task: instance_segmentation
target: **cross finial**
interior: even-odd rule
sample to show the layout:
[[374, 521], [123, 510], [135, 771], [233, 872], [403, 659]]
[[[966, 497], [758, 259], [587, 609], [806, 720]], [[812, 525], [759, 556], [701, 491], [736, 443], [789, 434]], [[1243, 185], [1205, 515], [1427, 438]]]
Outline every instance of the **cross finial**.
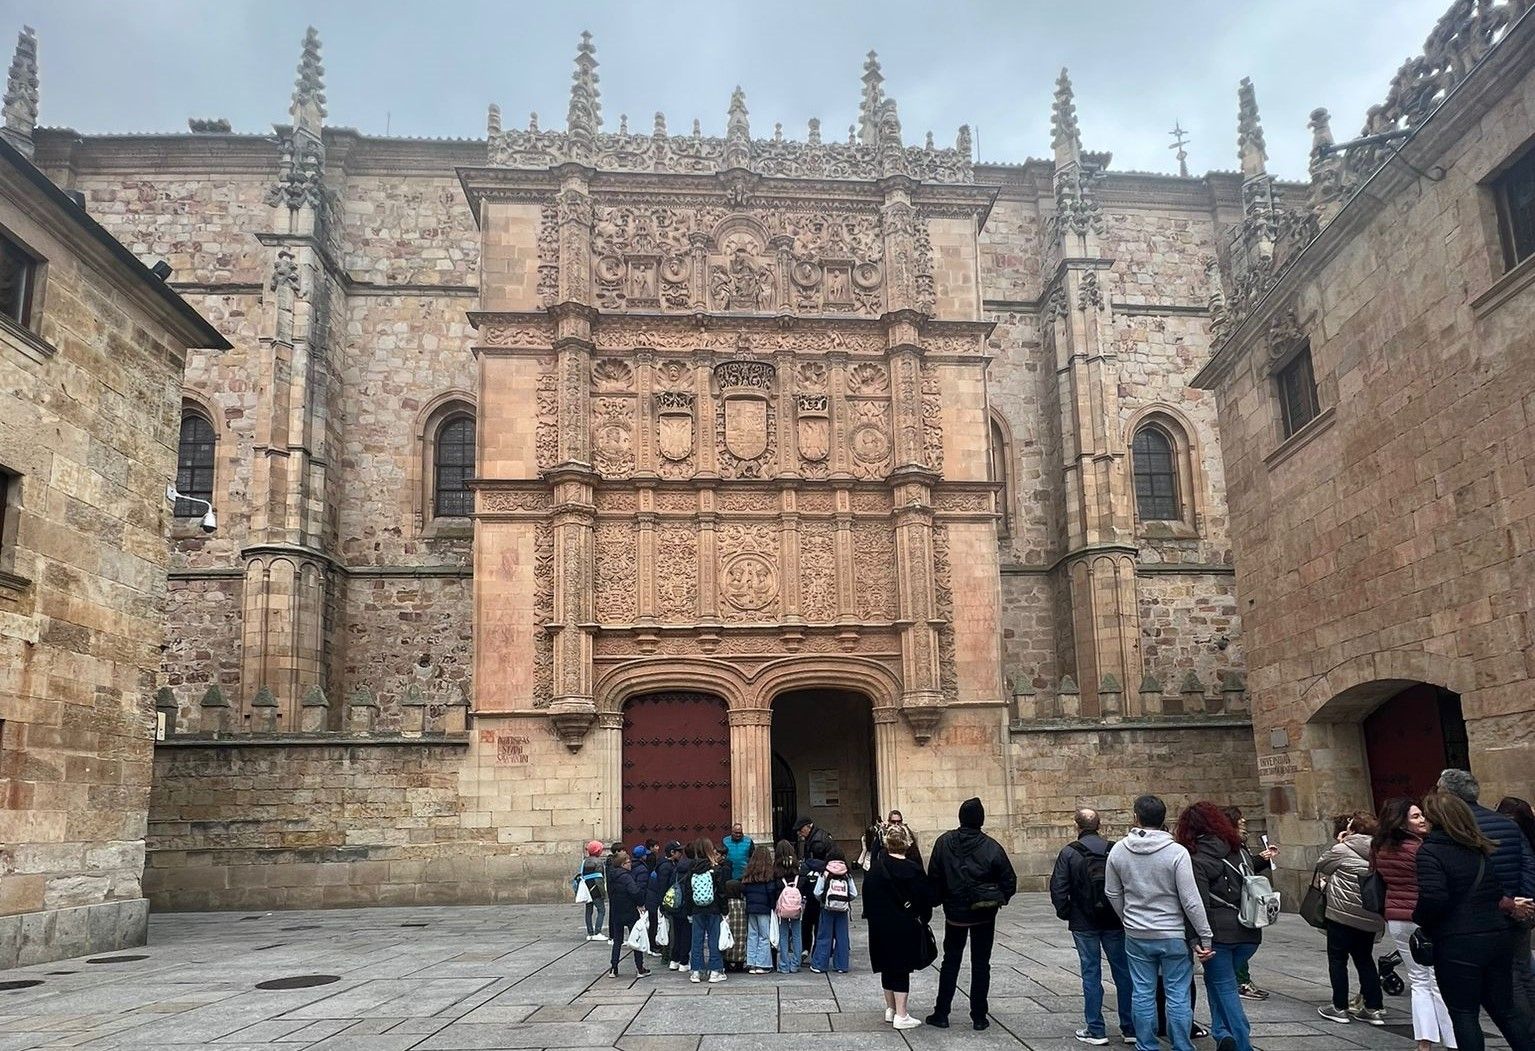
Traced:
[[877, 140], [881, 104], [884, 100], [883, 83], [883, 76], [876, 52], [871, 49], [867, 54], [862, 77], [863, 87], [859, 113], [858, 139], [867, 144], [874, 144]]
[[1179, 173], [1181, 177], [1188, 177], [1187, 154], [1184, 147], [1188, 143], [1186, 130], [1181, 128], [1181, 123], [1175, 119], [1175, 127], [1168, 133], [1175, 140], [1168, 148], [1176, 150], [1176, 158], [1179, 164]]
[[1052, 140], [1057, 168], [1080, 161], [1081, 144], [1072, 84], [1067, 69], [1063, 67], [1057, 81], [1052, 109]]
[[1252, 81], [1244, 76], [1239, 87], [1238, 151], [1243, 176], [1250, 177], [1266, 174], [1266, 147]]
[[36, 35], [32, 27], [24, 26], [18, 35], [12, 61], [9, 68], [3, 102], [3, 124], [0, 133], [10, 144], [29, 157], [33, 151], [33, 135], [37, 121], [39, 94]]
[[317, 30], [312, 25], [306, 29], [290, 110], [293, 126], [318, 137], [323, 119], [326, 115], [323, 77], [324, 71], [320, 51], [321, 46]]

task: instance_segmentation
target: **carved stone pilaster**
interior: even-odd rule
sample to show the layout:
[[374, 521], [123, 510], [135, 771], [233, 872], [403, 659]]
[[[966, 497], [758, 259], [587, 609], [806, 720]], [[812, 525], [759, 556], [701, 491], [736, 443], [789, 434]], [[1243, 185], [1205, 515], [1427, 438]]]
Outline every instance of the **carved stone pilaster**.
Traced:
[[584, 304], [591, 304], [591, 229], [593, 217], [592, 203], [588, 190], [588, 170], [575, 165], [561, 167], [562, 185], [555, 197], [556, 220], [559, 240], [559, 301]]

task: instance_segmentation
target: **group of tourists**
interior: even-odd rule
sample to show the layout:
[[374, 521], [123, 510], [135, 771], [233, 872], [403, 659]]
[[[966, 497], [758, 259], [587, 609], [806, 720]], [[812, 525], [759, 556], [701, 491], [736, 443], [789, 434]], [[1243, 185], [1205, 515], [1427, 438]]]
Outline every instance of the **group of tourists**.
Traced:
[[[1334, 842], [1317, 861], [1300, 915], [1324, 932], [1332, 999], [1318, 1013], [1332, 1022], [1383, 1025], [1386, 1020], [1380, 967], [1407, 964], [1413, 1028], [1419, 1051], [1438, 1045], [1470, 1051], [1484, 1048], [1480, 1012], [1484, 1010], [1514, 1051], [1535, 1051], [1535, 983], [1531, 979], [1530, 931], [1535, 921], [1535, 815], [1524, 800], [1504, 799], [1496, 812], [1478, 804], [1478, 782], [1466, 771], [1446, 770], [1434, 792], [1421, 799], [1390, 799], [1377, 816], [1361, 811], [1334, 819]], [[1104, 1018], [1101, 960], [1107, 958], [1114, 980], [1121, 1037], [1143, 1051], [1152, 1051], [1165, 1034], [1175, 1051], [1191, 1051], [1194, 1039], [1213, 1034], [1218, 1051], [1252, 1051], [1243, 1000], [1266, 999], [1247, 969], [1267, 927], [1279, 917], [1279, 901], [1266, 876], [1279, 855], [1266, 836], [1255, 850], [1239, 809], [1201, 800], [1183, 809], [1171, 833], [1163, 800], [1148, 794], [1133, 802], [1134, 825], [1117, 844], [1101, 836], [1099, 815], [1089, 808], [1076, 812], [1077, 838], [1060, 851], [1050, 882], [1051, 899], [1078, 949], [1084, 997], [1084, 1022], [1075, 1039], [1096, 1046], [1110, 1043]], [[1194, 961], [1202, 965], [1211, 1021], [1209, 1031], [1195, 1022]], [[1350, 998], [1349, 962], [1359, 977], [1359, 995]]]
[[930, 925], [934, 908], [944, 908], [945, 928], [938, 994], [926, 1024], [946, 1028], [967, 943], [973, 960], [969, 1010], [975, 1030], [988, 1028], [989, 965], [997, 912], [1016, 892], [1016, 879], [1004, 848], [982, 831], [984, 809], [980, 799], [969, 799], [959, 808], [959, 827], [938, 837], [925, 867], [915, 837], [898, 810], [871, 824], [853, 865], [829, 834], [807, 817], [795, 822], [793, 841], [781, 840], [772, 847], [755, 844], [738, 823], [719, 843], [706, 839], [625, 846], [591, 841], [572, 884], [586, 907], [586, 938], [611, 942], [610, 975], [619, 978], [622, 954], [629, 949], [639, 978], [652, 975], [645, 957], [665, 958], [669, 970], [687, 973], [692, 983], [724, 983], [730, 956], [746, 974], [796, 973], [804, 966], [817, 973], [848, 973], [851, 968], [851, 921], [856, 907], [867, 925], [870, 963], [881, 976], [886, 1022], [900, 1030], [924, 1024], [909, 1013], [910, 974], [934, 964], [940, 950]]

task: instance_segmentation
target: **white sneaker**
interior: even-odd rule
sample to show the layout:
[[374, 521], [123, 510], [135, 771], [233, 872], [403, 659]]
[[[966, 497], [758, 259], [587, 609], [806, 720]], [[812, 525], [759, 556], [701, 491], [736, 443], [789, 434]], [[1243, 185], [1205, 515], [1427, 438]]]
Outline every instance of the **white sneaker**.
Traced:
[[728, 976], [723, 972], [711, 972], [708, 980], [710, 984], [722, 983], [726, 981]]
[[701, 982], [701, 973], [696, 971], [690, 972], [690, 982], [697, 984]]
[[1083, 1028], [1076, 1031], [1074, 1035], [1076, 1040], [1085, 1044], [1100, 1046], [1106, 1045], [1110, 1042], [1107, 1036], [1098, 1037], [1091, 1034], [1088, 1029]]
[[919, 1019], [908, 1015], [894, 1017], [892, 1023], [895, 1030], [906, 1030], [921, 1027], [924, 1023]]
[[895, 1015], [894, 1008], [887, 1007], [884, 1012], [884, 1021], [888, 1024], [893, 1022]]

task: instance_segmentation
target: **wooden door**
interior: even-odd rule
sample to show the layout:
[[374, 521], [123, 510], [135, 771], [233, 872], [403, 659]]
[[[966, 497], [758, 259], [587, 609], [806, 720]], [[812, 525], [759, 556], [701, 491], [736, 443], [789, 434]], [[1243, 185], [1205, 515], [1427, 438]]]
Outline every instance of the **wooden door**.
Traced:
[[1463, 724], [1456, 726], [1460, 721], [1458, 698], [1429, 684], [1420, 684], [1401, 691], [1364, 719], [1363, 732], [1374, 805], [1377, 813], [1386, 800], [1395, 797], [1420, 797], [1433, 789], [1442, 770], [1463, 763], [1463, 750], [1454, 746], [1457, 737], [1464, 739]]
[[729, 724], [724, 700], [706, 693], [669, 692], [639, 696], [625, 705], [622, 738], [622, 780], [623, 842], [630, 847], [651, 837], [663, 843], [675, 839], [685, 843], [702, 836], [718, 842], [729, 830], [731, 817]]

